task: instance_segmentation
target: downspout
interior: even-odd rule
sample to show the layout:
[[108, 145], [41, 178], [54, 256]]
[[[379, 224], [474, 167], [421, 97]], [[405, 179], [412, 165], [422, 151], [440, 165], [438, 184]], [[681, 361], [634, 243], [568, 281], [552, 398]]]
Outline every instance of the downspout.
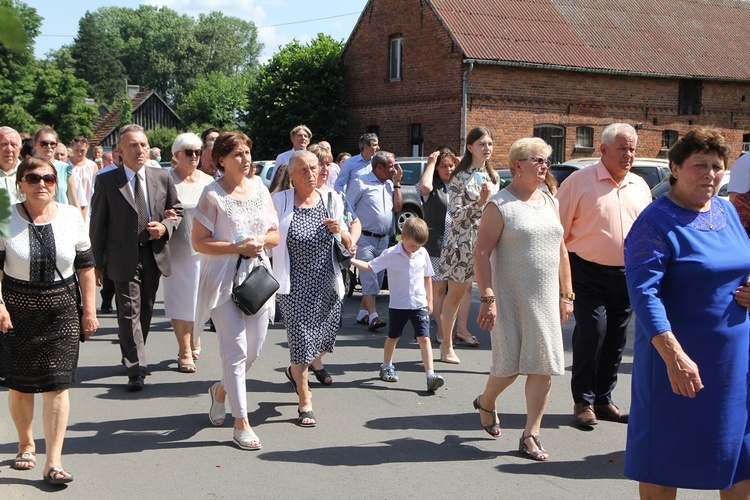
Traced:
[[462, 107], [461, 130], [461, 139], [460, 137], [461, 145], [460, 150], [462, 155], [466, 147], [465, 143], [467, 130], [467, 97], [468, 75], [473, 69], [474, 63], [472, 60], [464, 73], [462, 79]]

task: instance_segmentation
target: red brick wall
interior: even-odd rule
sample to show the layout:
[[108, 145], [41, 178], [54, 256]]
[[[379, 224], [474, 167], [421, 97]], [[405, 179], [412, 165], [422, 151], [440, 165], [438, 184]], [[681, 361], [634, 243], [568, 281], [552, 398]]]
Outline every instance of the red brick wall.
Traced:
[[[627, 76], [475, 64], [468, 78], [467, 130], [479, 124], [493, 130], [496, 143], [494, 163], [505, 164], [510, 144], [518, 138], [533, 135], [533, 126], [541, 124], [563, 126], [566, 132], [564, 159], [598, 155], [599, 141], [603, 127], [618, 120], [639, 125], [638, 156], [653, 157], [665, 154], [661, 147], [663, 130], [677, 130], [680, 137], [694, 126], [713, 125], [724, 129], [734, 150], [733, 158], [739, 156], [743, 133], [750, 133], [750, 82], [738, 83], [703, 80], [702, 115], [681, 116], [677, 114], [679, 81], [675, 79]], [[357, 138], [370, 127], [378, 127], [381, 147], [400, 156], [410, 155], [409, 123], [422, 123], [425, 155], [446, 142], [461, 150], [461, 104], [462, 76], [468, 65], [462, 63], [462, 56], [427, 3], [416, 0], [371, 0], [349, 41], [342, 60], [346, 89], [342, 99], [349, 124], [347, 142], [352, 153], [357, 150]], [[396, 34], [403, 36], [402, 79], [397, 82], [388, 81], [389, 39]], [[576, 126], [592, 127], [594, 131], [594, 151], [575, 151]]]

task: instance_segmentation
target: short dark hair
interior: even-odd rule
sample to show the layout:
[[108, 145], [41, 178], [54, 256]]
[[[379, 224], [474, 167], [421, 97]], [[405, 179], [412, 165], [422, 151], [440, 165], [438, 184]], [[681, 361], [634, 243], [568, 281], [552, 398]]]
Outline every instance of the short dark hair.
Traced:
[[20, 184], [27, 172], [38, 168], [49, 167], [55, 177], [57, 185], [57, 176], [55, 167], [49, 160], [37, 157], [31, 157], [21, 162], [17, 170], [16, 177], [16, 185]]
[[379, 142], [378, 137], [375, 133], [364, 133], [359, 139], [359, 148], [361, 153], [365, 145], [371, 145], [375, 142]]
[[[251, 139], [245, 134], [238, 132], [224, 132], [219, 135], [215, 141], [211, 156], [217, 169], [223, 172], [224, 168], [220, 163], [220, 159], [225, 157], [231, 153], [239, 144], [246, 144], [252, 152], [253, 143]], [[254, 168], [252, 168], [250, 172], [254, 173]]]
[[[698, 153], [716, 152], [724, 163], [725, 168], [727, 168], [731, 152], [731, 148], [723, 133], [720, 129], [712, 127], [700, 127], [690, 131], [677, 142], [668, 152], [668, 157], [670, 164], [670, 170], [674, 164], [680, 166], [692, 155]], [[676, 178], [671, 174], [669, 180], [671, 186], [675, 184]]]
[[200, 137], [202, 142], [205, 143], [208, 135], [215, 132], [220, 134], [222, 132], [217, 128], [208, 128], [202, 132]]

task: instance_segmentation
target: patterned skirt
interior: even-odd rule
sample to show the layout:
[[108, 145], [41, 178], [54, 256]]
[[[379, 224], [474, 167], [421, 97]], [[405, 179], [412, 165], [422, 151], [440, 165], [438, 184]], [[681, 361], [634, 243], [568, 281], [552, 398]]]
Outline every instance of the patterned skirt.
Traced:
[[[22, 281], [4, 275], [2, 279], [3, 296], [14, 328], [7, 333], [0, 333], [0, 385], [25, 393], [47, 392], [67, 389], [74, 383], [79, 354], [80, 323], [75, 302], [63, 281], [48, 283]], [[66, 280], [70, 289], [74, 291], [75, 283], [72, 277]]]

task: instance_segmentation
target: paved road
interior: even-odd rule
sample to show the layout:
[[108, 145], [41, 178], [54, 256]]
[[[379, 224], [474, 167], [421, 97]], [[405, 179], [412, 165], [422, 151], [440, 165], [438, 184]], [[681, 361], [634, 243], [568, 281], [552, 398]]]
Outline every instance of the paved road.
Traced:
[[[219, 429], [209, 425], [207, 387], [220, 376], [216, 334], [204, 332], [202, 356], [195, 375], [177, 372], [175, 340], [162, 310], [157, 310], [148, 346], [152, 374], [143, 393], [126, 393], [124, 371], [120, 365], [114, 316], [105, 316], [98, 336], [82, 346], [78, 385], [71, 391], [72, 409], [64, 450], [64, 466], [75, 475], [75, 482], [56, 493], [58, 497], [93, 498], [320, 498], [400, 499], [405, 498], [593, 498], [622, 499], [638, 497], [636, 484], [622, 477], [626, 426], [604, 421], [588, 432], [572, 426], [569, 380], [571, 320], [564, 331], [568, 372], [554, 380], [551, 398], [543, 424], [542, 441], [552, 457], [548, 463], [535, 463], [516, 452], [526, 416], [521, 378], [498, 399], [503, 433], [498, 440], [485, 434], [470, 403], [484, 388], [490, 357], [488, 333], [479, 331], [474, 322], [478, 305], [475, 297], [470, 326], [481, 342], [480, 348], [458, 348], [461, 365], [435, 364], [447, 384], [434, 395], [427, 394], [417, 344], [410, 338], [402, 339], [394, 359], [401, 381], [391, 385], [377, 379], [384, 337], [353, 323], [359, 296], [347, 300], [347, 311], [334, 353], [325, 359], [335, 381], [329, 388], [313, 383], [314, 406], [319, 425], [308, 430], [295, 426], [296, 398], [283, 373], [289, 362], [283, 325], [272, 326], [261, 357], [250, 372], [248, 382], [250, 419], [264, 446], [260, 452], [241, 451], [231, 443], [231, 422]], [[16, 436], [7, 409], [7, 391], [0, 391], [0, 498], [45, 498], [56, 489], [41, 482], [41, 467], [26, 473], [8, 467], [16, 451]], [[614, 400], [628, 409], [632, 351], [627, 350]], [[34, 427], [39, 455], [43, 450], [40, 401]], [[705, 494], [689, 491], [680, 498], [706, 498]], [[379, 311], [387, 313], [387, 296], [378, 300]]]

